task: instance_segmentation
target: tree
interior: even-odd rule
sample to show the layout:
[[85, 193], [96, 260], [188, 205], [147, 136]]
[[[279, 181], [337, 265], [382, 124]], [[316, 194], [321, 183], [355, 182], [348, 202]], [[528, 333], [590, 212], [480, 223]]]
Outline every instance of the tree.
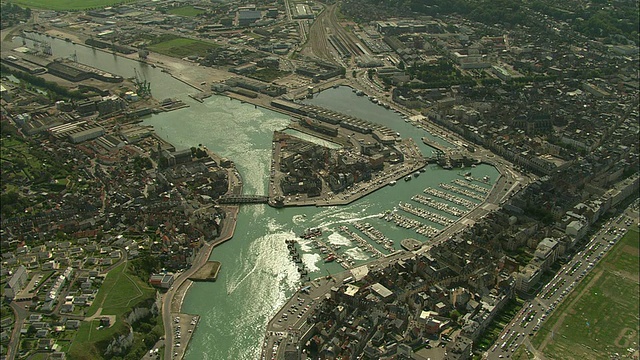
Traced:
[[367, 75], [369, 79], [372, 79], [374, 74], [375, 74], [375, 70], [373, 69], [368, 69], [367, 71]]
[[457, 322], [460, 316], [460, 312], [457, 310], [452, 310], [449, 315], [449, 316], [453, 321]]

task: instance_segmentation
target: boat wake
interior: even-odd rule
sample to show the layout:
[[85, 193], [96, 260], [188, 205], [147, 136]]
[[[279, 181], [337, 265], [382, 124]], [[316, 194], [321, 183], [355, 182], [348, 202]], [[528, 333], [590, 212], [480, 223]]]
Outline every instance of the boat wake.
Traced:
[[348, 246], [354, 244], [349, 239], [337, 232], [333, 232], [327, 237], [330, 244], [335, 245]]
[[297, 214], [299, 215], [294, 215], [292, 218], [293, 223], [297, 225], [299, 225], [305, 222], [306, 220], [306, 215], [302, 214]]
[[243, 282], [257, 269], [257, 262], [250, 271], [246, 274], [238, 281], [234, 284], [227, 284], [227, 294], [229, 295], [233, 293], [242, 283]]
[[345, 251], [345, 253], [349, 255], [351, 257], [356, 260], [366, 260], [370, 258], [369, 256], [360, 249], [358, 248], [352, 248]]
[[313, 253], [315, 254], [303, 254], [302, 256], [302, 260], [305, 265], [309, 271], [310, 272], [315, 272], [320, 270], [320, 268], [315, 264], [321, 260], [321, 256], [318, 254]]
[[375, 218], [380, 218], [383, 214], [381, 213], [377, 213], [379, 214], [374, 214], [361, 217], [351, 217], [343, 219], [338, 219], [334, 221], [324, 222], [326, 223], [322, 223], [317, 227], [324, 228], [338, 224], [351, 223], [356, 222], [368, 219]]

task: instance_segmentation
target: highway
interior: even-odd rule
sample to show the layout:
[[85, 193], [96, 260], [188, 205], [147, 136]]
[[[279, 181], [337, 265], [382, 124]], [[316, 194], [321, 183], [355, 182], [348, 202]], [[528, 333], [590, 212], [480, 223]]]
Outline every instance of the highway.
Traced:
[[521, 310], [504, 329], [495, 343], [486, 354], [486, 358], [491, 360], [496, 359], [508, 358], [523, 344], [536, 355], [536, 350], [532, 348], [529, 338], [537, 332], [554, 310], [606, 254], [611, 248], [626, 232], [628, 227], [624, 222], [630, 218], [637, 224], [637, 213], [633, 214], [629, 208], [623, 214], [607, 222], [605, 226], [593, 236], [580, 252], [574, 255], [571, 261], [563, 266], [559, 272], [541, 289], [535, 298], [526, 302]]

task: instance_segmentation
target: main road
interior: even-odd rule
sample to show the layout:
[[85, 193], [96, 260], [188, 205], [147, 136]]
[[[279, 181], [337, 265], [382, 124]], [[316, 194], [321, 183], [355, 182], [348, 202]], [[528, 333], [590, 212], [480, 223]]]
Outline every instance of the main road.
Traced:
[[496, 342], [486, 354], [486, 358], [493, 360], [507, 358], [521, 346], [526, 346], [534, 355], [538, 351], [532, 346], [529, 340], [542, 325], [546, 319], [565, 298], [583, 279], [623, 235], [628, 228], [622, 220], [635, 217], [637, 223], [637, 213], [632, 213], [628, 208], [624, 213], [611, 220], [590, 239], [583, 250], [577, 253], [569, 263], [565, 264], [552, 280], [545, 285], [534, 299], [525, 302], [521, 310], [504, 329]]
[[20, 332], [28, 314], [27, 310], [26, 310], [20, 305], [14, 301], [10, 302], [10, 306], [14, 314], [15, 319], [14, 326], [9, 343], [7, 347], [7, 359], [13, 359], [17, 358], [17, 352], [19, 347], [20, 339]]

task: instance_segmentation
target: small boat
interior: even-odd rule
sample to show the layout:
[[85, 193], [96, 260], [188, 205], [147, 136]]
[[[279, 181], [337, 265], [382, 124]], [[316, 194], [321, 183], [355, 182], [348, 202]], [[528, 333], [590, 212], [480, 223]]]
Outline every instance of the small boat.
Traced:
[[389, 184], [390, 186], [394, 186], [396, 183], [396, 181], [394, 180], [390, 181]]
[[418, 171], [414, 172], [413, 175], [414, 177], [418, 177], [420, 174], [420, 172]]
[[330, 255], [326, 257], [324, 261], [325, 263], [332, 262], [336, 259], [335, 255], [331, 254]]
[[308, 228], [310, 229], [306, 229], [304, 233], [300, 235], [300, 238], [307, 239], [308, 239], [323, 235], [321, 229], [317, 228]]
[[403, 179], [406, 181], [409, 181], [413, 178], [411, 176], [407, 176]]

